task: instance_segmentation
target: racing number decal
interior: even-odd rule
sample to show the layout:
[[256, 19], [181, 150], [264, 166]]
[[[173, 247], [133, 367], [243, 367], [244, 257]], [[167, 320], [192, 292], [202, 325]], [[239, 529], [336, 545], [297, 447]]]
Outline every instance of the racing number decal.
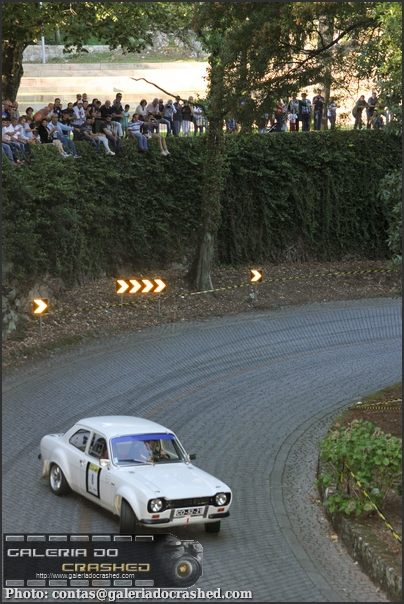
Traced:
[[91, 494], [100, 499], [99, 489], [99, 485], [101, 468], [97, 465], [89, 462], [87, 466], [86, 481], [87, 491]]

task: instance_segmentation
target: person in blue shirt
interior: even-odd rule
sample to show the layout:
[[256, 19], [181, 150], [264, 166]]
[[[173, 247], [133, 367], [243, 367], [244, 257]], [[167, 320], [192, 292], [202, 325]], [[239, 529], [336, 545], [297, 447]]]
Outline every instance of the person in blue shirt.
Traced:
[[65, 136], [64, 132], [70, 132], [75, 130], [75, 128], [59, 122], [57, 114], [52, 114], [51, 121], [47, 126], [49, 133], [50, 138], [56, 139], [60, 140], [63, 146], [72, 154], [74, 158], [80, 158], [76, 150], [75, 146], [73, 142], [69, 137], [70, 136]]

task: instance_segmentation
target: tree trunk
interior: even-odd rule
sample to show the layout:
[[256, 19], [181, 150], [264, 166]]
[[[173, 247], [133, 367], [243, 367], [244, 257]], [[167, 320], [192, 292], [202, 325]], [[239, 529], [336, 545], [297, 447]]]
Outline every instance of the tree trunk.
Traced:
[[213, 289], [210, 272], [213, 262], [216, 238], [221, 216], [221, 180], [223, 160], [223, 127], [222, 118], [217, 122], [211, 121], [207, 135], [207, 146], [204, 161], [204, 189], [202, 201], [200, 229], [199, 230], [197, 246], [192, 265], [186, 277], [191, 288], [201, 292]]
[[[330, 93], [332, 77], [331, 73], [332, 57], [327, 57], [325, 60], [324, 93], [325, 102], [322, 117], [322, 129], [328, 129], [328, 124], [327, 111], [330, 98]], [[334, 32], [334, 18], [331, 16], [324, 16], [319, 18], [319, 29], [322, 39], [319, 43], [319, 48], [321, 43], [325, 45], [332, 43]], [[327, 51], [331, 53], [333, 51]]]
[[13, 102], [16, 100], [17, 95], [23, 73], [23, 50], [29, 45], [25, 42], [12, 42], [8, 41], [2, 44], [2, 97]]

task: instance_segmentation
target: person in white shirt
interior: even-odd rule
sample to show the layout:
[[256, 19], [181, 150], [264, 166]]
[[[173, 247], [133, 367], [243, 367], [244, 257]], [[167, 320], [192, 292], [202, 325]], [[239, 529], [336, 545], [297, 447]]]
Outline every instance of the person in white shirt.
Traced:
[[79, 127], [85, 124], [86, 118], [86, 116], [85, 111], [83, 107], [83, 102], [82, 100], [78, 100], [76, 105], [73, 109], [74, 113], [73, 120], [73, 125]]
[[288, 116], [289, 124], [289, 130], [291, 131], [295, 131], [297, 130], [296, 126], [298, 118], [298, 116], [295, 108], [294, 105], [291, 109], [291, 111]]

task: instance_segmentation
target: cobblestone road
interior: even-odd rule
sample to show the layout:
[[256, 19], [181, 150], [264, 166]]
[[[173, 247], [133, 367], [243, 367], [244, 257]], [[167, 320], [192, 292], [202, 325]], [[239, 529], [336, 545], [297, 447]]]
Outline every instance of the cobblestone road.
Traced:
[[387, 601], [353, 563], [339, 543], [333, 543], [313, 489], [317, 453], [316, 446], [335, 414], [359, 397], [401, 379], [401, 309], [399, 300], [377, 299], [314, 305], [245, 317], [240, 316], [197, 323], [167, 325], [90, 344], [43, 362], [7, 374], [3, 382], [3, 532], [117, 532], [119, 520], [83, 498], [73, 494], [61, 499], [52, 496], [45, 481], [40, 481], [39, 442], [44, 433], [64, 431], [83, 416], [111, 414], [136, 414], [169, 426], [176, 432], [189, 452], [197, 452], [197, 465], [227, 482], [235, 492], [230, 518], [223, 521], [220, 535], [207, 535], [199, 527], [177, 530], [178, 537], [198, 539], [204, 545], [204, 575], [197, 584], [203, 589], [253, 590], [254, 601], [313, 602]]

